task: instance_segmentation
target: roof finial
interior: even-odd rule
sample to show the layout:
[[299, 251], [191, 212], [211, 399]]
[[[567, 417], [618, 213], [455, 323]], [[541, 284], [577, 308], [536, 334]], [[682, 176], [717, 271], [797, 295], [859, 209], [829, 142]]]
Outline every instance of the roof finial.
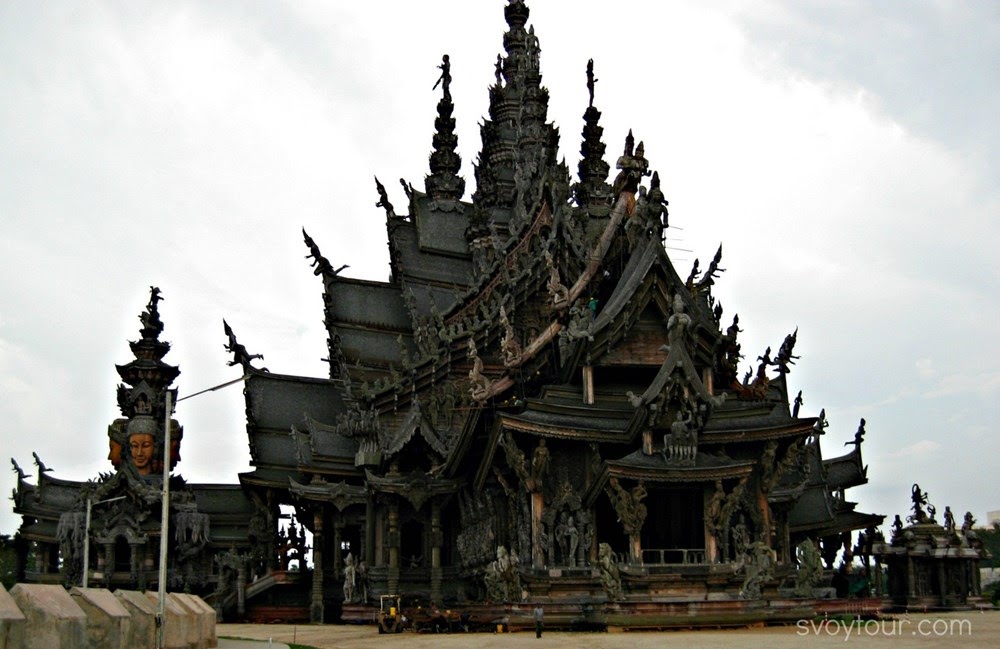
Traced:
[[374, 176], [377, 192], [379, 195], [379, 200], [374, 206], [384, 208], [387, 218], [395, 218], [396, 216], [392, 203], [389, 201], [385, 187], [376, 176]]
[[592, 58], [588, 60], [586, 72], [587, 72], [587, 86], [589, 94], [589, 107], [593, 107], [595, 92], [595, 83], [599, 80], [594, 78], [594, 61]]
[[451, 80], [449, 55], [444, 54], [442, 58], [442, 64], [438, 66], [442, 73], [433, 87], [432, 90], [437, 89], [438, 85], [441, 85], [443, 90], [443, 96], [446, 101], [451, 102], [450, 85]]
[[[257, 359], [264, 360], [263, 354], [251, 354], [247, 351], [246, 347], [238, 342], [232, 329], [224, 319], [223, 321], [224, 329], [228, 342], [224, 347], [227, 352], [233, 354], [233, 360], [227, 362], [228, 366], [232, 366], [239, 365], [247, 372], [254, 369], [250, 363], [252, 360]], [[264, 367], [263, 371], [268, 371]]]
[[450, 63], [448, 55], [444, 55], [440, 68], [442, 72], [434, 88], [443, 84], [444, 93], [437, 106], [438, 115], [435, 121], [435, 133], [433, 137], [433, 150], [430, 156], [430, 173], [425, 179], [425, 189], [430, 198], [434, 201], [443, 199], [452, 201], [460, 199], [464, 193], [465, 180], [457, 175], [461, 167], [461, 158], [457, 151], [457, 137], [455, 133], [455, 120], [452, 116], [454, 106], [450, 92]]

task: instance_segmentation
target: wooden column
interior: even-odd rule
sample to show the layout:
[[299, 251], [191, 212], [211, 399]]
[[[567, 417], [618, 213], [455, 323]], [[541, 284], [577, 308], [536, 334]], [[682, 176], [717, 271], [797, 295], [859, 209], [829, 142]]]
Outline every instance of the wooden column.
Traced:
[[398, 590], [400, 574], [399, 553], [400, 555], [400, 539], [398, 505], [394, 500], [389, 506], [388, 521], [388, 532], [389, 564], [387, 574], [387, 586], [389, 594], [396, 594]]
[[269, 524], [267, 546], [268, 550], [267, 565], [269, 572], [277, 571], [281, 566], [279, 561], [276, 537], [278, 532], [277, 523], [280, 517], [280, 509], [274, 496], [274, 492], [270, 489], [266, 491], [267, 520]]
[[314, 515], [313, 544], [313, 568], [310, 613], [310, 622], [314, 624], [321, 624], [324, 620], [323, 581], [323, 567], [324, 563], [323, 550], [323, 511], [321, 507]]
[[237, 613], [241, 620], [245, 616], [246, 608], [245, 604], [246, 600], [247, 560], [240, 560], [237, 574]]
[[540, 492], [532, 492], [531, 495], [532, 555], [532, 564], [534, 568], [541, 569], [545, 567], [545, 552], [546, 548], [543, 548], [541, 542], [543, 527], [544, 503], [544, 495]]
[[583, 400], [585, 405], [593, 405], [595, 401], [594, 384], [593, 367], [589, 365], [583, 365], [582, 370]]
[[375, 558], [375, 507], [371, 496], [369, 495], [366, 502], [365, 519], [364, 559], [367, 566], [372, 566], [376, 565]]
[[442, 577], [441, 554], [442, 535], [441, 528], [440, 503], [436, 499], [431, 502], [431, 558], [430, 581], [430, 596], [433, 603], [440, 603], [442, 600], [442, 593], [441, 589]]
[[332, 577], [335, 583], [342, 583], [342, 573], [344, 565], [344, 558], [341, 546], [341, 542], [343, 537], [342, 533], [344, 526], [342, 519], [338, 518], [333, 525], [332, 564], [327, 571]]

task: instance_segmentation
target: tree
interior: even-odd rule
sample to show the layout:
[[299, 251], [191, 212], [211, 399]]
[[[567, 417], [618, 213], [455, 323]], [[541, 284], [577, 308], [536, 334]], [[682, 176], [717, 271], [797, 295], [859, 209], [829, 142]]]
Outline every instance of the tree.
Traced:
[[981, 567], [987, 567], [1000, 568], [1000, 522], [997, 522], [990, 528], [979, 530], [975, 530], [983, 544], [984, 549], [993, 557], [982, 562]]
[[14, 540], [8, 535], [0, 535], [0, 582], [8, 591], [16, 583], [17, 559]]

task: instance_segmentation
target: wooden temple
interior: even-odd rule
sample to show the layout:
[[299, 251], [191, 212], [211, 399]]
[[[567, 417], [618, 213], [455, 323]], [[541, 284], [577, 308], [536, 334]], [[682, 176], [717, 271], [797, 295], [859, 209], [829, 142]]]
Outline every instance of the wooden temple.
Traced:
[[[390, 278], [384, 282], [345, 277], [323, 256], [318, 243], [302, 231], [323, 295], [330, 377], [298, 377], [259, 369], [227, 325], [228, 347], [245, 373], [246, 423], [252, 467], [234, 486], [177, 484], [188, 499], [171, 512], [185, 532], [172, 541], [172, 557], [189, 556], [171, 572], [176, 583], [216, 595], [217, 608], [229, 617], [249, 616], [255, 606], [296, 607], [314, 622], [369, 618], [380, 594], [403, 594], [443, 605], [506, 609], [530, 600], [579, 612], [682, 602], [761, 602], [776, 596], [782, 581], [793, 578], [797, 545], [809, 538], [831, 561], [855, 531], [880, 525], [884, 516], [858, 512], [844, 492], [868, 482], [862, 457], [863, 423], [848, 454], [824, 459], [825, 414], [803, 415], [789, 387], [797, 330], [761, 354], [743, 377], [739, 316], [725, 317], [712, 289], [721, 276], [722, 247], [704, 268], [676, 269], [664, 244], [670, 237], [667, 202], [643, 145], [629, 133], [612, 175], [595, 97], [593, 61], [587, 65], [588, 90], [575, 183], [559, 153], [560, 131], [547, 120], [548, 92], [542, 84], [539, 44], [524, 1], [512, 0], [503, 8], [507, 22], [474, 171], [476, 190], [467, 198], [458, 154], [448, 57], [443, 57], [429, 168], [421, 190], [401, 179], [404, 200], [397, 209], [377, 178], [378, 204], [385, 212]], [[38, 546], [29, 576], [47, 580], [79, 554], [78, 529], [64, 512], [80, 513], [83, 495], [99, 500], [125, 494], [136, 511], [93, 531], [92, 551], [109, 584], [152, 585], [159, 502], [146, 493], [157, 479], [137, 474], [130, 441], [144, 425], [162, 440], [163, 396], [178, 371], [163, 367], [158, 327], [143, 325], [150, 352], [132, 346], [143, 369], [123, 370], [122, 412], [109, 434], [124, 452], [115, 472], [85, 484], [61, 482], [40, 470], [36, 484], [20, 480], [14, 509], [25, 517], [21, 535]], [[312, 570], [300, 573], [305, 582], [288, 589], [287, 556], [305, 551], [301, 533], [279, 531], [281, 506], [295, 507], [297, 521], [311, 533]], [[157, 319], [153, 298], [146, 319]]]

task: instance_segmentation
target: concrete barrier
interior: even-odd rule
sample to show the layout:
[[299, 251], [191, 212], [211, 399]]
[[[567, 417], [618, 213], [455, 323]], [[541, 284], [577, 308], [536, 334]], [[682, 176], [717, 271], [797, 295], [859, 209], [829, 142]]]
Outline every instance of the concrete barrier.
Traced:
[[200, 621], [200, 636], [205, 642], [205, 647], [218, 647], [218, 642], [216, 632], [216, 611], [198, 596], [184, 593], [175, 593], [174, 595], [188, 606], [189, 609], [193, 610]]
[[14, 599], [0, 583], [0, 649], [21, 649], [24, 645], [24, 638], [26, 619]]
[[[168, 594], [164, 606], [164, 645], [166, 649], [189, 649], [197, 644], [197, 630], [194, 626], [193, 615], [183, 606]], [[159, 606], [159, 598], [156, 592], [147, 591], [145, 595], [157, 611]]]
[[87, 648], [86, 633], [87, 616], [63, 587], [59, 585], [29, 584], [16, 584], [9, 592], [26, 618], [24, 645], [25, 649], [83, 649]]
[[130, 614], [130, 621], [128, 637], [126, 646], [131, 648], [150, 647], [156, 647], [157, 641], [156, 612], [157, 613], [156, 605], [147, 598], [145, 594], [138, 591], [124, 590], [118, 590], [113, 594], [116, 598]]
[[122, 603], [107, 589], [73, 587], [70, 591], [70, 595], [87, 616], [86, 628], [88, 647], [95, 649], [130, 649], [129, 640], [129, 633], [131, 625], [131, 615]]
[[190, 619], [188, 637], [189, 647], [192, 649], [208, 649], [207, 640], [205, 636], [205, 631], [202, 619], [202, 611], [182, 593], [169, 593], [168, 597], [179, 606], [183, 609]]

